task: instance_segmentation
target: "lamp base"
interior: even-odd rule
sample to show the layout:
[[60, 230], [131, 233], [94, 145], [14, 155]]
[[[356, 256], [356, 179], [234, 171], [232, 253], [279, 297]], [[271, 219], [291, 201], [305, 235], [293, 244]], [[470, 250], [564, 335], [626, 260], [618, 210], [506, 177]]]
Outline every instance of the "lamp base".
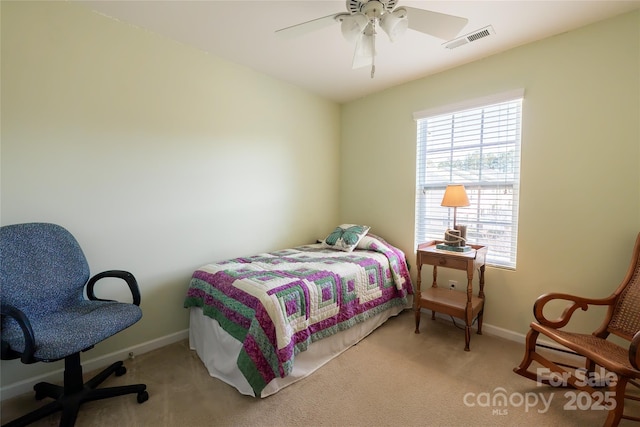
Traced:
[[445, 244], [437, 244], [436, 247], [437, 249], [450, 251], [457, 252], [466, 252], [471, 250], [472, 248], [469, 246], [452, 246]]

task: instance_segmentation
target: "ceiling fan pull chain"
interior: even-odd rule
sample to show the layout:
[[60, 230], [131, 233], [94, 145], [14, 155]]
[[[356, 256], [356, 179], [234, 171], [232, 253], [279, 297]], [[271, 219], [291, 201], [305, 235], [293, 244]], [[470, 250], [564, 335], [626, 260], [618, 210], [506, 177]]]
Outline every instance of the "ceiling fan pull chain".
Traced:
[[376, 21], [375, 18], [372, 22], [372, 52], [371, 50], [372, 57], [371, 78], [372, 79], [374, 78], [375, 70], [375, 59], [376, 53], [375, 44], [376, 34], [376, 29], [375, 25]]

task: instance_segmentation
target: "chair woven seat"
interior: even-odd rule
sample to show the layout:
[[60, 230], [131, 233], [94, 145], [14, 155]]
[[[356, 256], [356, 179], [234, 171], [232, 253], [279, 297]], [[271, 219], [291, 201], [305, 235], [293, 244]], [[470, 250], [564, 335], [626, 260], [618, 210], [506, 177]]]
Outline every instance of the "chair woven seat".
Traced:
[[537, 330], [562, 345], [592, 360], [598, 365], [617, 374], [627, 376], [633, 378], [640, 378], [640, 371], [634, 369], [629, 360], [629, 351], [626, 349], [608, 340], [589, 334], [574, 333], [543, 326], [537, 323], [532, 323], [531, 328]]

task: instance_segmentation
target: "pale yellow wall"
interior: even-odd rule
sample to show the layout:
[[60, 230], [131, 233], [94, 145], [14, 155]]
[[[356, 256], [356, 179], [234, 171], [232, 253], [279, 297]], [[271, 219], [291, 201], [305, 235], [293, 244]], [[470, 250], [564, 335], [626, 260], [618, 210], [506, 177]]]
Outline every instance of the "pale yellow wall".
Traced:
[[[517, 271], [488, 268], [485, 323], [524, 334], [532, 317], [532, 303], [542, 292], [559, 291], [597, 297], [606, 296], [623, 279], [640, 224], [640, 12], [636, 11], [625, 15], [505, 52], [446, 72], [421, 79], [344, 105], [342, 115], [341, 176], [341, 219], [367, 224], [404, 250], [414, 260], [414, 209], [416, 142], [416, 127], [412, 117], [413, 112], [524, 87], [520, 208]], [[594, 316], [578, 317], [576, 327], [592, 331], [596, 322]], [[442, 278], [465, 278], [442, 269]], [[422, 274], [428, 284], [432, 269], [427, 268]]]
[[[187, 318], [181, 302], [192, 270], [208, 261], [307, 242], [321, 236], [339, 220], [367, 223], [414, 258], [415, 125], [412, 112], [520, 87], [525, 88], [521, 208], [518, 268], [516, 272], [488, 269], [486, 323], [524, 333], [531, 316], [531, 302], [540, 293], [559, 290], [600, 297], [622, 278], [634, 238], [640, 227], [640, 12], [635, 12], [388, 90], [341, 107], [284, 83], [65, 2], [1, 2], [1, 7], [1, 224], [45, 220], [65, 225], [79, 238], [94, 272], [109, 268], [127, 268], [137, 275], [142, 289], [144, 318], [140, 323], [93, 349], [90, 358], [186, 329]], [[45, 363], [26, 367], [15, 361], [1, 363], [2, 386], [53, 369]], [[317, 173], [318, 165], [341, 163], [340, 174]]]
[[[338, 164], [340, 106], [300, 89], [134, 27], [110, 19], [68, 2], [2, 2], [1, 26], [1, 197], [1, 225], [33, 221], [56, 222], [68, 228], [81, 243], [93, 272], [119, 267], [135, 273], [141, 287], [144, 318], [133, 327], [99, 345], [83, 357], [91, 358], [187, 329], [187, 311], [182, 306], [191, 272], [206, 262], [311, 242], [335, 228], [338, 216], [338, 174], [318, 173], [318, 165]], [[16, 361], [2, 361], [2, 386], [62, 366], [46, 364], [24, 366]]]

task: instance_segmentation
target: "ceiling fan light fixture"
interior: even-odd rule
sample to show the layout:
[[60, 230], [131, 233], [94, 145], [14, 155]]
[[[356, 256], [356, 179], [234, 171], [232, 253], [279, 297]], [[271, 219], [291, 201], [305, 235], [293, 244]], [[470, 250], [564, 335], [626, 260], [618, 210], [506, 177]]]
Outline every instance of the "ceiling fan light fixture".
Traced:
[[403, 8], [398, 8], [393, 11], [386, 13], [380, 18], [380, 26], [389, 37], [390, 41], [394, 42], [397, 38], [403, 36], [409, 26], [407, 10]]
[[341, 29], [343, 36], [348, 42], [353, 43], [357, 41], [364, 31], [369, 23], [369, 19], [362, 13], [358, 13], [354, 14], [342, 14], [337, 16], [336, 19], [341, 22]]

